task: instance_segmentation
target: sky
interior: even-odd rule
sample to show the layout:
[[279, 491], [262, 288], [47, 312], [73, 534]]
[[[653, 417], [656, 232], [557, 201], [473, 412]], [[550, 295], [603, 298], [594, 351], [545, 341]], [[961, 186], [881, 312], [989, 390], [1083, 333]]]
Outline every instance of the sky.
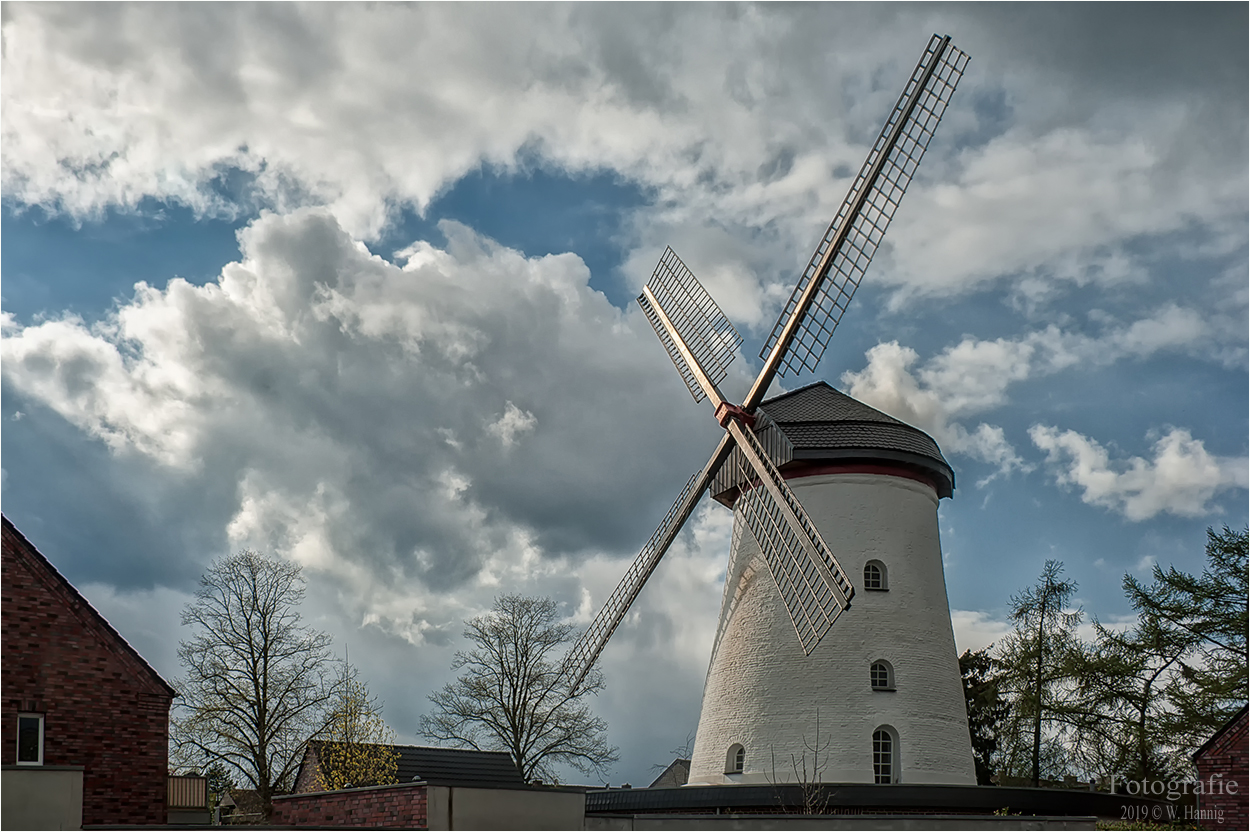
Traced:
[[[181, 610], [213, 559], [245, 547], [301, 564], [309, 586], [302, 613], [361, 669], [401, 741], [413, 742], [429, 693], [449, 681], [464, 622], [506, 591], [554, 597], [570, 623], [586, 625], [719, 436], [707, 404], [695, 405], [633, 300], [667, 245], [698, 275], [746, 340], [721, 389], [740, 400], [758, 370], [760, 347], [932, 32], [946, 34], [973, 59], [857, 296], [815, 374], [786, 378], [774, 393], [820, 379], [933, 435], [957, 473], [957, 490], [938, 510], [948, 595], [959, 649], [982, 648], [1006, 632], [1010, 599], [1059, 558], [1087, 616], [1121, 626], [1132, 619], [1120, 582], [1160, 564], [1200, 571], [1207, 527], [1247, 525], [1247, 7], [1243, 4], [885, 5], [9, 4], [3, 5], [0, 422], [3, 512], [175, 686]], [[622, 758], [605, 780], [646, 785], [695, 729], [729, 546], [732, 514], [705, 499], [601, 657], [607, 686], [595, 703]]]

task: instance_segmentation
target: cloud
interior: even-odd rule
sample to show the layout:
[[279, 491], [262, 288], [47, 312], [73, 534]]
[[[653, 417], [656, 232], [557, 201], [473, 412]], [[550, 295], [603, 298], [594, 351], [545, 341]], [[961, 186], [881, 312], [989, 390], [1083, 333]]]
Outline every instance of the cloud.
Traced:
[[1047, 461], [1058, 485], [1080, 487], [1084, 503], [1118, 511], [1131, 521], [1143, 521], [1164, 512], [1183, 517], [1204, 517], [1217, 509], [1209, 504], [1217, 494], [1230, 488], [1246, 489], [1250, 462], [1247, 458], [1217, 458], [1207, 452], [1202, 441], [1193, 439], [1188, 430], [1172, 428], [1155, 442], [1151, 461], [1135, 456], [1123, 461], [1112, 461], [1107, 450], [1095, 441], [1072, 430], [1061, 431], [1053, 427], [1037, 425], [1030, 429], [1030, 436], [1036, 446], [1047, 453]]
[[[229, 548], [252, 547], [281, 555], [334, 583], [347, 617], [418, 642], [442, 640], [500, 587], [544, 584], [597, 557], [613, 558], [640, 545], [688, 473], [703, 462], [697, 448], [714, 443], [714, 425], [689, 404], [662, 350], [638, 310], [620, 311], [588, 286], [589, 273], [576, 255], [528, 258], [447, 222], [445, 250], [419, 241], [403, 253], [402, 268], [373, 256], [322, 209], [264, 216], [240, 232], [241, 258], [204, 287], [173, 278], [163, 290], [143, 285], [107, 319], [91, 326], [70, 315], [24, 326], [7, 319], [1, 351], [5, 384], [108, 445], [118, 456], [137, 456], [156, 466], [150, 476], [179, 479], [225, 497], [221, 522]], [[559, 590], [573, 608], [581, 598], [575, 581]], [[638, 401], [647, 401], [647, 419], [636, 418]]]
[[1013, 338], [979, 339], [967, 336], [917, 367], [919, 353], [894, 341], [881, 343], [866, 352], [867, 364], [862, 371], [846, 371], [841, 377], [850, 395], [930, 433], [947, 452], [966, 455], [992, 466], [997, 475], [1030, 468], [1007, 439], [1001, 427], [983, 422], [970, 430], [960, 420], [1005, 407], [1011, 386], [1076, 367], [1103, 367], [1125, 360], [1141, 360], [1163, 351], [1187, 353], [1227, 365], [1234, 354], [1244, 361], [1244, 338], [1234, 330], [1233, 317], [1204, 320], [1192, 309], [1168, 302], [1147, 317], [1125, 324], [1100, 316], [1102, 331], [1092, 335], [1062, 329], [1054, 324]]
[[957, 649], [961, 653], [969, 650], [976, 651], [984, 649], [1001, 641], [1013, 628], [1009, 621], [993, 618], [989, 613], [978, 611], [951, 609], [951, 618]]
[[[1169, 32], [1169, 50], [1143, 50], [1144, 35], [1113, 55], [1087, 42], [1090, 31], [1119, 42], [1123, 25], [1095, 11], [1036, 13], [1034, 25], [955, 7], [930, 9], [919, 31], [885, 7], [676, 7], [644, 15], [601, 6], [481, 9], [455, 6], [64, 6], [32, 4], [5, 10], [3, 176], [6, 199], [86, 218], [113, 206], [134, 209], [149, 198], [181, 202], [209, 214], [325, 205], [354, 236], [373, 240], [403, 206], [421, 211], [465, 174], [484, 166], [511, 172], [536, 164], [575, 174], [611, 171], [654, 197], [620, 230], [645, 261], [626, 272], [640, 282], [665, 243], [694, 254], [727, 312], [755, 328], [768, 325], [858, 168], [916, 57], [925, 27], [958, 33], [975, 59], [873, 272], [902, 298], [973, 291], [1005, 276], [1039, 297], [1085, 284], [1139, 281], [1151, 260], [1139, 251], [1141, 241], [1192, 232], [1221, 252], [1244, 244], [1245, 119], [1225, 102], [1244, 99], [1244, 79], [1231, 78], [1212, 55], [1245, 54], [1225, 33], [1245, 15], [1160, 15], [1138, 25]], [[1074, 84], [1070, 64], [1037, 47], [1038, 32], [1048, 32], [1066, 54], [1075, 38], [1096, 52], [1099, 69]], [[1213, 68], [1190, 86], [1126, 80], [1159, 75], [1163, 65], [1176, 77], [1192, 77], [1195, 65]], [[1168, 245], [1191, 259], [1215, 254]]]
[[504, 412], [498, 420], [488, 425], [487, 431], [498, 437], [502, 445], [506, 448], [513, 446], [517, 442], [520, 435], [532, 432], [538, 423], [533, 414], [518, 408], [509, 400]]

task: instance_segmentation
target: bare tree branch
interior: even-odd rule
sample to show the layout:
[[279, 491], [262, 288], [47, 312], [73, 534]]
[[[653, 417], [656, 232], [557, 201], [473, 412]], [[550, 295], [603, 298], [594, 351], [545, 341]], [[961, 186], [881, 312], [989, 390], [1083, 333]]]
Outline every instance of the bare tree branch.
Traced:
[[583, 698], [604, 688], [602, 675], [594, 669], [576, 690], [570, 690], [553, 651], [573, 641], [573, 627], [559, 622], [556, 606], [552, 600], [509, 595], [498, 597], [492, 611], [467, 621], [464, 635], [475, 648], [457, 653], [451, 669], [465, 671], [456, 681], [429, 696], [435, 708], [421, 719], [419, 732], [433, 740], [481, 750], [509, 751], [526, 781], [535, 777], [555, 781], [557, 764], [565, 764], [585, 773], [601, 772], [618, 759], [615, 749], [606, 744], [606, 722], [593, 714]]

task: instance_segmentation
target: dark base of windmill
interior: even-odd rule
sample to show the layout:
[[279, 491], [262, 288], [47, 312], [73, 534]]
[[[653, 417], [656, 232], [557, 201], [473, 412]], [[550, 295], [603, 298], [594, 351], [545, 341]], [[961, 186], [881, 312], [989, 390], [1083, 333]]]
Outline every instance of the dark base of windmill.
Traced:
[[[771, 815], [821, 815], [839, 821], [863, 820], [868, 824], [854, 828], [963, 828], [958, 823], [966, 821], [978, 828], [989, 824], [1011, 826], [1010, 819], [1030, 820], [1030, 828], [1076, 829], [1093, 827], [1094, 819], [1115, 821], [1150, 818], [1166, 821], [1176, 809], [1165, 802], [1105, 792], [1019, 787], [932, 785], [823, 784], [808, 786], [796, 784], [734, 784], [730, 785], [637, 789], [614, 789], [590, 791], [586, 796], [587, 829], [650, 828], [694, 828], [689, 821], [713, 821], [706, 816], [753, 816], [762, 823]], [[748, 824], [737, 828], [773, 828], [774, 824]], [[901, 822], [878, 824], [873, 821], [886, 821], [888, 815]], [[617, 823], [631, 818], [636, 822], [627, 826]], [[652, 820], [640, 827], [636, 821]]]

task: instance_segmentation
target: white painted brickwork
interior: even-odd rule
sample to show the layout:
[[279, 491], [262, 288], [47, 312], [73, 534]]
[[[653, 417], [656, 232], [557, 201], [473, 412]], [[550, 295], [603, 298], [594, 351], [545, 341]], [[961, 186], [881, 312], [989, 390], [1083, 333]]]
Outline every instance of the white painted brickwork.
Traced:
[[[937, 518], [938, 497], [931, 487], [906, 478], [875, 474], [833, 474], [788, 481], [856, 587], [855, 600], [809, 657], [805, 655], [766, 565], [749, 533], [731, 555], [719, 627], [706, 682], [689, 783], [795, 782], [793, 766], [816, 739], [817, 711], [823, 768], [820, 778], [827, 782], [873, 782], [872, 732], [881, 725], [891, 726], [899, 738], [895, 764], [897, 783], [976, 784], [963, 694], [944, 581]], [[887, 568], [888, 592], [863, 590], [863, 567], [868, 560], [880, 560]], [[896, 691], [872, 691], [869, 668], [879, 658], [893, 665]], [[744, 773], [726, 774], [726, 752], [736, 742], [746, 747]], [[812, 770], [812, 753], [807, 751], [807, 769]]]

